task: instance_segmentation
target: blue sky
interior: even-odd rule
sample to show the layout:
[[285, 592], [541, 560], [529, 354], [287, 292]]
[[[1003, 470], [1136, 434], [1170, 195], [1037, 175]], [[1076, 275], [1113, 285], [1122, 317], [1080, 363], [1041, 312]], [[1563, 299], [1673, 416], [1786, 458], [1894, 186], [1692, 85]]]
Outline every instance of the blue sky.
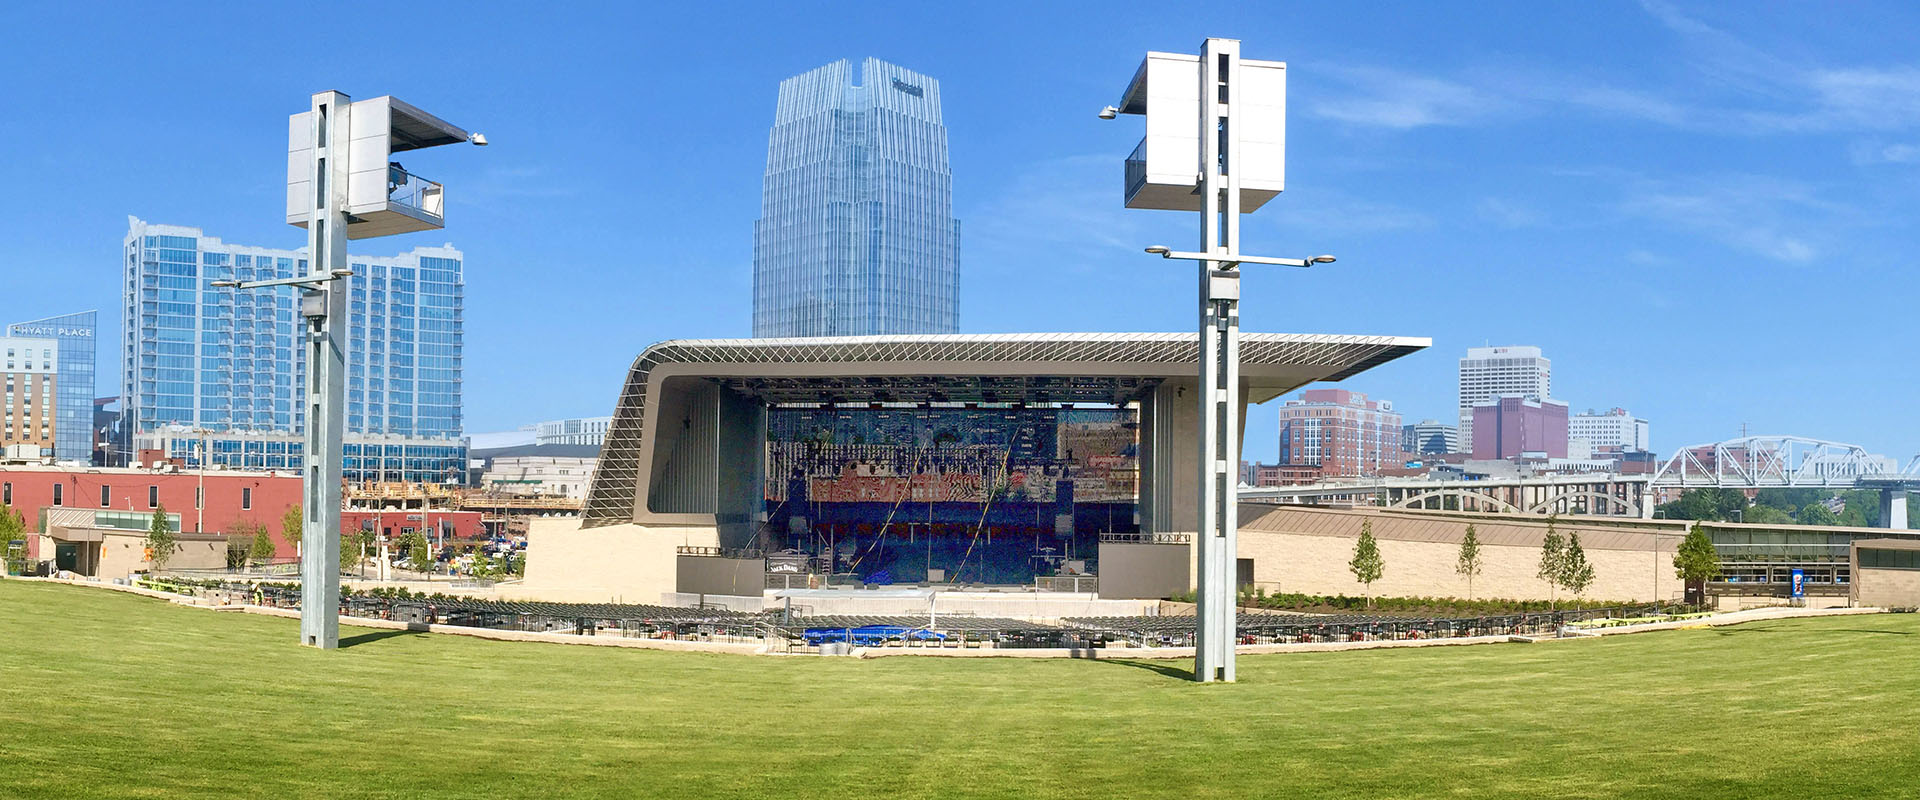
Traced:
[[[1432, 336], [1435, 347], [1347, 382], [1395, 404], [1410, 421], [1453, 414], [1456, 361], [1468, 345], [1539, 344], [1554, 361], [1556, 394], [1577, 409], [1623, 406], [1650, 420], [1657, 451], [1752, 432], [1788, 432], [1852, 442], [1904, 459], [1920, 451], [1912, 361], [1914, 213], [1920, 194], [1920, 7], [1904, 4], [1247, 4], [1215, 13], [1184, 4], [777, 4], [769, 5], [468, 3], [429, 9], [402, 4], [334, 4], [335, 54], [310, 54], [292, 36], [315, 23], [259, 4], [206, 5], [161, 13], [66, 4], [16, 8], [0, 38], [0, 73], [9, 77], [0, 130], [0, 267], [8, 319], [98, 307], [117, 326], [117, 262], [126, 215], [200, 227], [229, 241], [294, 248], [305, 236], [282, 222], [285, 121], [315, 90], [397, 96], [491, 137], [490, 148], [443, 148], [408, 158], [408, 167], [449, 184], [448, 229], [358, 244], [375, 255], [449, 240], [467, 252], [467, 427], [472, 432], [610, 410], [627, 364], [650, 341], [748, 334], [752, 234], [777, 81], [835, 59], [877, 56], [940, 79], [950, 135], [956, 212], [962, 221], [963, 331], [1186, 330], [1194, 324], [1191, 275], [1139, 249], [1197, 239], [1192, 215], [1121, 209], [1121, 160], [1141, 135], [1138, 120], [1098, 121], [1148, 49], [1193, 52], [1206, 35], [1242, 38], [1245, 55], [1289, 62], [1288, 192], [1243, 223], [1247, 252], [1338, 254], [1329, 268], [1250, 272], [1242, 314], [1246, 330]], [[1251, 416], [1246, 455], [1271, 460], [1276, 426], [1271, 405]], [[101, 352], [103, 395], [116, 386], [118, 351]]]

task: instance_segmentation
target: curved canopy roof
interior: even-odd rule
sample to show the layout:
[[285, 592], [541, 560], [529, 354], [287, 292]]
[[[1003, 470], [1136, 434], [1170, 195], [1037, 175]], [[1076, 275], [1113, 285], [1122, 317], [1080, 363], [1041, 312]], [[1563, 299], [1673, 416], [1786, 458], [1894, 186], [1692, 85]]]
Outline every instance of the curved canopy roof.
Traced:
[[[1194, 333], [1024, 333], [831, 337], [811, 338], [670, 340], [649, 346], [633, 363], [613, 416], [583, 512], [586, 526], [624, 523], [632, 519], [646, 446], [646, 404], [665, 378], [704, 378], [765, 404], [906, 402], [1060, 403], [1064, 402], [1125, 403], [1167, 378], [1186, 377], [1198, 372], [1198, 336]], [[1313, 381], [1338, 380], [1431, 345], [1431, 339], [1414, 337], [1245, 333], [1240, 340], [1240, 369], [1249, 402], [1262, 402]]]

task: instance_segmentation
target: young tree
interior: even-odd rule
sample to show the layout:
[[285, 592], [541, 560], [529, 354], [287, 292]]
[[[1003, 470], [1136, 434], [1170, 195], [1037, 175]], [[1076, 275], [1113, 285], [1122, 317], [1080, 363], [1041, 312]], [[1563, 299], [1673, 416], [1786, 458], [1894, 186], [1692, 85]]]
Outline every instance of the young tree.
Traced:
[[1550, 601], [1557, 603], [1557, 591], [1565, 572], [1566, 544], [1565, 539], [1557, 532], [1555, 516], [1549, 516], [1536, 577], [1548, 582], [1550, 587]]
[[346, 572], [355, 568], [363, 554], [359, 549], [355, 538], [342, 535], [338, 553], [339, 559], [339, 568], [341, 572]]
[[1677, 549], [1673, 558], [1676, 575], [1686, 586], [1686, 595], [1689, 602], [1704, 602], [1704, 582], [1721, 577], [1722, 573], [1716, 548], [1697, 522], [1690, 530]]
[[376, 542], [375, 533], [369, 528], [363, 528], [354, 535], [354, 541], [357, 551], [357, 562], [360, 566], [361, 578], [365, 578], [365, 561]]
[[17, 540], [24, 540], [25, 526], [23, 517], [6, 504], [0, 504], [0, 573], [6, 573], [6, 560], [24, 560], [24, 550], [15, 555], [11, 543]]
[[294, 554], [300, 553], [304, 532], [304, 512], [301, 504], [293, 504], [281, 518], [281, 534], [283, 539], [288, 542]]
[[1459, 551], [1456, 567], [1456, 573], [1466, 576], [1468, 585], [1467, 600], [1473, 599], [1473, 578], [1481, 572], [1481, 552], [1474, 525], [1467, 524]]
[[1372, 608], [1371, 584], [1381, 578], [1384, 572], [1384, 563], [1376, 542], [1371, 531], [1371, 520], [1365, 520], [1362, 525], [1360, 536], [1356, 544], [1354, 555], [1349, 565], [1350, 570], [1359, 582], [1366, 587], [1368, 608]]
[[263, 524], [251, 521], [243, 521], [235, 525], [235, 529], [243, 535], [251, 533], [251, 543], [248, 553], [248, 560], [256, 565], [270, 562], [276, 556], [276, 549], [273, 539]]
[[1577, 597], [1591, 585], [1595, 577], [1592, 565], [1586, 558], [1577, 533], [1572, 533], [1563, 555], [1562, 571], [1559, 583]]
[[413, 568], [418, 571], [431, 573], [436, 560], [431, 552], [431, 546], [425, 534], [419, 530], [407, 535], [405, 540], [408, 558]]
[[156, 508], [152, 516], [145, 544], [151, 552], [151, 560], [153, 572], [163, 571], [177, 548], [176, 537], [168, 521], [164, 506]]

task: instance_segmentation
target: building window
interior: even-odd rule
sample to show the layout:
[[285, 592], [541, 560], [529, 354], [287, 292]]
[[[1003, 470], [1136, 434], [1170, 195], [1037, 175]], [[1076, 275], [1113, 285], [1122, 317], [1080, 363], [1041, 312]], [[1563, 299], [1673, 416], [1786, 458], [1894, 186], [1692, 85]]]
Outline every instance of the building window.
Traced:
[[251, 510], [251, 488], [242, 487], [241, 506], [243, 510]]
[[0, 504], [11, 505], [13, 501], [13, 488], [10, 481], [0, 485]]
[[1920, 551], [1861, 548], [1859, 552], [1860, 567], [1864, 568], [1920, 570]]
[[100, 501], [101, 508], [111, 508], [111, 490], [109, 485], [103, 484], [101, 488]]
[[157, 508], [159, 504], [157, 486], [150, 485], [149, 489], [148, 504], [150, 509]]
[[55, 483], [52, 487], [52, 506], [63, 506], [63, 484]]

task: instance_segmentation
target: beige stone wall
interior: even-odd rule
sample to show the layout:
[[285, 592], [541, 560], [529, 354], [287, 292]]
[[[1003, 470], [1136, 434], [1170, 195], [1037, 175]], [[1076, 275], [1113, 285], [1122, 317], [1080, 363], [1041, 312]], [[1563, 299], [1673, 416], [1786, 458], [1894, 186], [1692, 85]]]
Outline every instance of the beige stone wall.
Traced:
[[[107, 534], [100, 543], [100, 558], [94, 576], [105, 578], [124, 577], [138, 571], [147, 571], [153, 566], [146, 560], [146, 540], [144, 531], [125, 535]], [[219, 569], [225, 567], [227, 545], [225, 539], [182, 539], [178, 543], [176, 551], [167, 563], [168, 569]]]
[[[1352, 558], [1356, 537], [1239, 531], [1239, 557], [1253, 559], [1255, 584], [1269, 592], [1360, 595], [1368, 590], [1356, 581], [1346, 565]], [[1385, 566], [1383, 578], [1371, 586], [1373, 596], [1466, 597], [1467, 581], [1455, 572], [1459, 542], [1420, 542], [1377, 539]], [[1670, 552], [1583, 549], [1595, 572], [1594, 584], [1582, 596], [1602, 600], [1652, 600], [1657, 579], [1660, 599], [1673, 599], [1684, 589], [1674, 575]], [[1478, 598], [1549, 599], [1549, 586], [1535, 577], [1540, 553], [1539, 548], [1482, 544], [1482, 572], [1474, 580], [1473, 595]]]
[[1852, 578], [1859, 605], [1877, 607], [1920, 607], [1920, 570], [1859, 568], [1854, 571]]
[[530, 521], [525, 581], [510, 592], [517, 598], [567, 602], [611, 602], [662, 604], [664, 595], [676, 592], [676, 547], [683, 546], [719, 547], [717, 526], [648, 526], [629, 524], [582, 529], [580, 519], [540, 518]]

